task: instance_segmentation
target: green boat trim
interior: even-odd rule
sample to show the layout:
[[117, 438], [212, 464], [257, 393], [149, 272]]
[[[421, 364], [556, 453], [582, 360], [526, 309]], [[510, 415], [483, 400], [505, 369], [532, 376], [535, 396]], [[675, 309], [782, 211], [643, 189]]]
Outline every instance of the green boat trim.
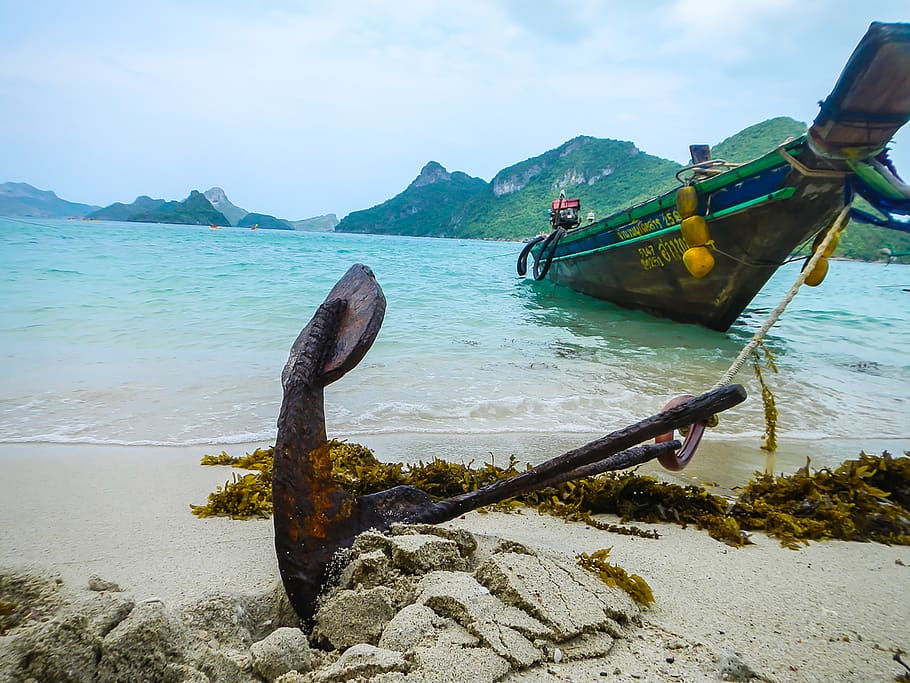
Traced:
[[[705, 220], [709, 223], [715, 220], [741, 212], [746, 211], [760, 205], [776, 201], [780, 201], [792, 198], [796, 191], [794, 187], [787, 187], [763, 196], [705, 216]], [[663, 237], [675, 231], [679, 231], [680, 224], [678, 223], [666, 228], [633, 238], [618, 241], [612, 244], [584, 251], [574, 252], [553, 258], [553, 262], [573, 258], [606, 251], [616, 248], [630, 245], [641, 242]]]
[[[772, 150], [763, 156], [741, 165], [730, 169], [716, 176], [697, 183], [696, 187], [700, 195], [708, 194], [722, 188], [727, 185], [788, 162], [780, 154], [781, 150], [788, 153], [799, 150], [807, 137], [803, 135]], [[678, 188], [674, 188], [661, 195], [595, 222], [570, 231], [564, 239], [571, 241], [584, 238], [592, 234], [602, 232], [605, 228], [609, 230], [619, 228], [639, 219], [662, 210], [675, 209], [676, 205], [675, 193]]]
[[787, 187], [773, 192], [763, 197], [759, 197], [719, 211], [714, 213], [710, 213], [705, 216], [705, 220], [708, 222], [751, 209], [760, 205], [771, 202], [784, 200], [792, 198], [796, 192], [796, 187]]

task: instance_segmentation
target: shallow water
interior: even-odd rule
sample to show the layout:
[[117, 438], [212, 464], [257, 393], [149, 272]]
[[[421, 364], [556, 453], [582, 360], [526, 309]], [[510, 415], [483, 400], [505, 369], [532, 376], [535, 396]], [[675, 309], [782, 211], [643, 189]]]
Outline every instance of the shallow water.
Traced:
[[[327, 421], [332, 434], [369, 436], [437, 437], [437, 443], [472, 434], [508, 443], [504, 435], [550, 435], [555, 439], [600, 435], [652, 413], [678, 392], [698, 393], [713, 386], [796, 277], [799, 263], [782, 268], [728, 333], [723, 334], [622, 309], [549, 284], [520, 280], [513, 274], [518, 243], [331, 234], [102, 222], [0, 219], [0, 443], [71, 443], [171, 445], [267, 442], [273, 439], [281, 394], [279, 378], [292, 342], [337, 279], [356, 261], [371, 266], [388, 299], [387, 315], [376, 344], [358, 368], [326, 390]], [[901, 444], [910, 437], [910, 269], [906, 266], [835, 261], [823, 286], [802, 291], [767, 338], [780, 372], [765, 375], [778, 400], [781, 437], [787, 440], [878, 439]], [[726, 414], [711, 439], [756, 443], [764, 428], [760, 391], [749, 365], [736, 378], [750, 393], [749, 401]]]

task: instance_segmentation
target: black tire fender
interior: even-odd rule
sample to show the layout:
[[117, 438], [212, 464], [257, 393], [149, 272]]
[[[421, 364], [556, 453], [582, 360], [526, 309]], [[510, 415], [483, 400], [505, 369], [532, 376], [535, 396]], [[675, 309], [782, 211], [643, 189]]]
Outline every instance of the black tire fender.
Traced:
[[526, 276], [527, 270], [527, 259], [532, 248], [545, 239], [544, 237], [539, 235], [532, 239], [524, 246], [519, 255], [517, 263], [517, 274], [522, 277]]
[[[567, 232], [564, 228], [560, 227], [549, 234], [544, 241], [535, 259], [533, 266], [533, 276], [535, 280], [542, 280], [547, 274], [552, 263], [556, 248], [560, 240]], [[542, 260], [544, 261], [542, 270], [540, 265]]]

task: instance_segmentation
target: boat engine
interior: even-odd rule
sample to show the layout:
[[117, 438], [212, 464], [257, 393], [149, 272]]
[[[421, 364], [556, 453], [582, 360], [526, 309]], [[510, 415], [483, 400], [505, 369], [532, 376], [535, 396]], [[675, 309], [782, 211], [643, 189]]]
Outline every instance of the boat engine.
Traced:
[[560, 198], [551, 202], [550, 217], [551, 228], [555, 230], [560, 227], [567, 229], [567, 230], [578, 226], [580, 222], [579, 214], [580, 210], [580, 200], [575, 198], [571, 199], [566, 198], [564, 192], [561, 192]]

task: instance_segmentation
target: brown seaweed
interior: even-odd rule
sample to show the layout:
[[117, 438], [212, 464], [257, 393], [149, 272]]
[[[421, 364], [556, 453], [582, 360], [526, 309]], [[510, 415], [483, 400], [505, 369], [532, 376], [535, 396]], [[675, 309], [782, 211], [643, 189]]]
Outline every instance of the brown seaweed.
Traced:
[[[698, 486], [681, 486], [633, 473], [612, 473], [558, 484], [501, 502], [496, 509], [509, 510], [521, 505], [569, 520], [582, 521], [597, 528], [613, 532], [656, 538], [658, 532], [612, 524], [594, 516], [608, 514], [619, 516], [623, 522], [671, 523], [703, 529], [716, 539], [734, 546], [749, 544], [747, 532], [760, 531], [779, 539], [784, 546], [797, 547], [801, 543], [831, 539], [910, 545], [910, 456], [893, 457], [887, 452], [878, 457], [861, 453], [856, 460], [848, 460], [836, 469], [810, 470], [809, 463], [794, 474], [772, 477], [758, 473], [732, 501]], [[366, 495], [399, 485], [419, 487], [436, 500], [480, 488], [498, 479], [507, 478], [526, 469], [513, 455], [504, 468], [487, 463], [477, 468], [433, 458], [413, 465], [379, 462], [369, 449], [357, 444], [329, 441], [332, 480], [354, 495]], [[222, 515], [237, 518], [269, 515], [271, 508], [270, 467], [236, 479], [210, 494], [208, 505], [190, 506], [198, 516]], [[270, 460], [272, 449], [259, 449], [263, 465]], [[236, 466], [243, 458], [229, 459]]]
[[910, 546], [910, 457], [892, 458], [886, 451], [880, 458], [861, 453], [857, 460], [848, 460], [833, 471], [827, 468], [812, 472], [809, 461], [793, 475], [773, 477], [769, 475], [758, 475], [739, 495], [731, 511], [743, 530], [761, 530], [780, 539], [788, 547], [797, 547], [801, 543], [831, 539], [880, 542]]
[[596, 551], [590, 555], [582, 553], [576, 557], [576, 561], [579, 566], [593, 573], [607, 585], [619, 588], [626, 592], [638, 605], [647, 606], [655, 602], [651, 586], [640, 576], [636, 574], [630, 574], [620, 566], [607, 562], [611, 548]]

